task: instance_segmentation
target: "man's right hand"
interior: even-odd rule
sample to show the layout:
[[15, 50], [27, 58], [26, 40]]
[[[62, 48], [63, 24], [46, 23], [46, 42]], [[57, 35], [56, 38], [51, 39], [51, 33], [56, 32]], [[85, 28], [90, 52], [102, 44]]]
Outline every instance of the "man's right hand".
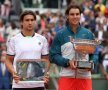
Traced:
[[14, 73], [12, 74], [13, 76], [14, 81], [15, 79], [15, 83], [18, 83], [20, 81], [21, 77], [16, 74], [18, 73]]
[[71, 69], [77, 69], [77, 61], [74, 59], [70, 60], [69, 59], [69, 64]]
[[106, 74], [104, 75], [106, 80], [108, 80], [108, 74]]

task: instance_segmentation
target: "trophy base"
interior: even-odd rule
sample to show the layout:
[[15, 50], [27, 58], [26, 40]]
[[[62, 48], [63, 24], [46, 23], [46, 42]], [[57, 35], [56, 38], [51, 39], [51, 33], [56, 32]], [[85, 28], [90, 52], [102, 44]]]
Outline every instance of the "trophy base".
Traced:
[[94, 63], [89, 61], [77, 61], [77, 68], [80, 69], [92, 69], [90, 70], [94, 69]]

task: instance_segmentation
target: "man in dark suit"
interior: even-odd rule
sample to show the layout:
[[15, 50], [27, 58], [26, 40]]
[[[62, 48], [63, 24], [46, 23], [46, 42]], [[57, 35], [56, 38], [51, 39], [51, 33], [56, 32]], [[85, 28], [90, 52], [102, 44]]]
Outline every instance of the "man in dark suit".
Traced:
[[5, 51], [2, 51], [0, 61], [0, 90], [10, 90], [11, 88], [11, 74], [10, 73], [5, 66], [4, 62], [6, 58], [6, 56], [5, 58], [6, 54]]

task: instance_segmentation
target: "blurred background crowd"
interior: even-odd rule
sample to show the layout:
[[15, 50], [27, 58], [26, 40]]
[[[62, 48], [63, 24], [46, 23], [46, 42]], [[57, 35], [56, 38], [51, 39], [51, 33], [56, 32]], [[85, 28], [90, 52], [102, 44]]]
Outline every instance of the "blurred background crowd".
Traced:
[[[99, 74], [101, 73], [98, 67], [99, 67], [99, 63], [103, 65], [105, 70], [108, 71], [108, 0], [0, 0], [0, 62], [1, 60], [0, 65], [3, 67], [1, 68], [0, 69], [0, 87], [3, 87], [1, 86], [3, 82], [5, 83], [4, 79], [11, 83], [10, 78], [11, 80], [9, 72], [7, 71], [3, 63], [6, 58], [6, 44], [7, 40], [15, 35], [20, 32], [20, 28], [19, 17], [20, 13], [24, 10], [30, 9], [34, 11], [36, 15], [37, 19], [35, 30], [37, 33], [41, 34], [47, 38], [49, 44], [49, 48], [50, 48], [52, 41], [57, 32], [63, 28], [65, 24], [65, 17], [64, 12], [66, 8], [69, 4], [77, 2], [81, 7], [82, 11], [80, 24], [92, 31], [97, 39], [102, 40], [102, 44], [98, 46], [97, 47], [97, 52], [99, 55], [99, 56], [95, 62], [95, 68], [92, 74]], [[59, 73], [59, 69], [56, 65], [52, 65], [51, 69], [54, 69], [52, 70], [51, 71], [53, 77], [54, 73], [57, 74]], [[7, 87], [9, 86], [4, 84], [4, 88], [6, 85]]]

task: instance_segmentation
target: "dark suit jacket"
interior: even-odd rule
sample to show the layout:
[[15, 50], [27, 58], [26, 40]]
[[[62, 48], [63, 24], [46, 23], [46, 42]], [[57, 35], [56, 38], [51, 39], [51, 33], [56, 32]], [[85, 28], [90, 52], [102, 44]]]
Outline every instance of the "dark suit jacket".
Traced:
[[10, 89], [11, 81], [11, 74], [6, 68], [5, 73], [3, 76], [1, 66], [1, 61], [0, 63], [0, 90], [3, 89]]

